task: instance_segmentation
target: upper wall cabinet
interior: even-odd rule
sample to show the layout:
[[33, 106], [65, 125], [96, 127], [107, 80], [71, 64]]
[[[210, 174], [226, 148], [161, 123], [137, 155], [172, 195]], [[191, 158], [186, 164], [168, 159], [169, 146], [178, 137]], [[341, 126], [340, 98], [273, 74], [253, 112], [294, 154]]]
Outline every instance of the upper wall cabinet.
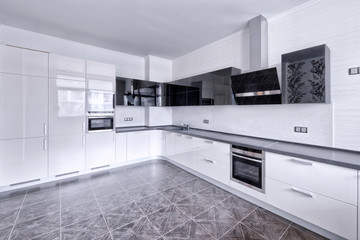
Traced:
[[4, 46], [0, 46], [0, 72], [5, 73], [36, 76], [48, 77], [48, 53], [30, 50], [14, 47]]
[[63, 56], [51, 54], [49, 56], [49, 77], [52, 78], [61, 79], [72, 80], [81, 81], [85, 81], [85, 71], [86, 67], [85, 60]]
[[114, 87], [116, 75], [116, 69], [115, 65], [103, 63], [92, 61], [87, 61], [86, 64], [87, 89], [101, 90], [108, 91], [114, 91]]

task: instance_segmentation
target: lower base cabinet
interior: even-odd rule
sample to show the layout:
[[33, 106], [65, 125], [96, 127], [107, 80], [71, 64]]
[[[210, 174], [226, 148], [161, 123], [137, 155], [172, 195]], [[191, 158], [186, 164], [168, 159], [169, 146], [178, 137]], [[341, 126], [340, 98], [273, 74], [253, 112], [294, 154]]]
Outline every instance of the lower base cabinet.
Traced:
[[115, 132], [96, 132], [94, 133], [88, 133], [86, 136], [86, 168], [91, 169], [110, 165], [115, 163]]
[[267, 191], [266, 196], [266, 201], [270, 204], [280, 209], [296, 216], [347, 239], [357, 239], [357, 207], [337, 200], [296, 187], [287, 184], [267, 177], [266, 182]]
[[128, 132], [127, 135], [127, 160], [129, 161], [148, 157], [149, 155], [149, 131], [138, 131], [134, 132]]
[[52, 176], [60, 175], [80, 171], [86, 169], [85, 154], [85, 135], [78, 134], [76, 135], [72, 135], [50, 136], [49, 139], [49, 175]]
[[28, 138], [26, 139], [2, 140], [0, 142], [0, 186], [15, 184], [44, 178], [48, 176], [48, 165], [47, 152], [48, 147], [47, 138]]
[[205, 157], [200, 155], [196, 155], [195, 158], [195, 165], [194, 169], [199, 172], [211, 178], [227, 185], [229, 185], [230, 177], [230, 162], [227, 164], [211, 158]]
[[128, 161], [127, 160], [127, 133], [117, 133], [116, 136], [116, 162], [117, 164]]

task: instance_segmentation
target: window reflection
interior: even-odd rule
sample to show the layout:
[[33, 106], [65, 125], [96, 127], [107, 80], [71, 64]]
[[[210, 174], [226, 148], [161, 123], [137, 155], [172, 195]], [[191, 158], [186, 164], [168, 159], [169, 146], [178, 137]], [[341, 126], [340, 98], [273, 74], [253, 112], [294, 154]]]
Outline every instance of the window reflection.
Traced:
[[56, 79], [57, 93], [58, 117], [76, 117], [78, 116], [83, 117], [85, 112], [85, 82], [76, 81], [70, 80]]

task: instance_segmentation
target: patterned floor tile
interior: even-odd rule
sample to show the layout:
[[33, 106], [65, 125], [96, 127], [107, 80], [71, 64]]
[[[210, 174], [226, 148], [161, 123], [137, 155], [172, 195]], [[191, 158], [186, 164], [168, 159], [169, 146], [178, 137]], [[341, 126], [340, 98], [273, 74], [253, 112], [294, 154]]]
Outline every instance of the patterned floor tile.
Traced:
[[142, 212], [136, 205], [133, 201], [132, 203], [127, 204], [122, 206], [121, 207], [110, 210], [109, 211], [104, 213], [106, 222], [108, 226], [111, 231], [117, 229], [134, 221], [143, 217], [144, 216]]
[[60, 199], [55, 199], [49, 201], [38, 203], [30, 206], [22, 207], [19, 214], [17, 221], [18, 223], [27, 221], [47, 214], [52, 212], [56, 212], [60, 211]]
[[23, 207], [25, 206], [29, 206], [38, 203], [51, 200], [56, 199], [60, 200], [60, 188], [58, 187], [54, 187], [56, 188], [52, 188], [44, 190], [34, 192], [30, 193], [27, 194], [23, 203]]
[[127, 190], [128, 194], [136, 201], [141, 199], [142, 198], [152, 195], [156, 193], [158, 193], [158, 191], [150, 185], [149, 184], [145, 184], [133, 189]]
[[152, 186], [159, 191], [162, 191], [168, 189], [177, 185], [178, 185], [178, 183], [174, 181], [170, 178], [166, 178], [152, 182], [151, 183]]
[[158, 230], [161, 234], [164, 234], [177, 227], [189, 220], [189, 218], [180, 211], [179, 210], [174, 204], [171, 205], [165, 208], [159, 210], [147, 216], [152, 223]]
[[101, 213], [100, 209], [96, 200], [91, 200], [93, 201], [86, 202], [69, 208], [63, 209], [62, 208], [61, 215], [61, 225], [64, 226], [70, 225], [75, 223], [89, 218], [96, 215], [100, 215]]
[[327, 238], [321, 236], [315, 233], [296, 224], [291, 224], [291, 226], [290, 226], [282, 237], [281, 240], [326, 240]]
[[51, 213], [25, 222], [19, 223], [15, 225], [10, 237], [11, 240], [19, 240], [30, 239], [48, 233], [52, 232], [60, 228], [60, 212], [54, 212], [56, 213]]
[[0, 240], [8, 240], [10, 233], [12, 229], [12, 226], [8, 226], [10, 227], [0, 228]]
[[220, 240], [266, 240], [265, 238], [258, 233], [245, 226], [240, 223], [234, 227], [229, 231], [222, 237], [221, 236]]
[[199, 195], [195, 194], [190, 196], [189, 197], [184, 199], [177, 202], [176, 201], [176, 206], [180, 208], [180, 210], [184, 212], [186, 214], [191, 217], [194, 217], [198, 215], [204, 211], [208, 209], [212, 206], [211, 202], [210, 202], [205, 198]]
[[212, 207], [212, 208], [198, 216], [194, 219], [196, 223], [197, 223], [202, 227], [207, 230], [210, 234], [216, 238], [218, 238], [225, 234], [228, 231], [238, 223], [236, 220], [226, 213], [222, 211], [221, 211], [215, 207]]
[[62, 209], [67, 208], [74, 206], [76, 206], [85, 202], [92, 201], [90, 200], [95, 200], [95, 197], [91, 189], [86, 190], [82, 191], [81, 191], [70, 194], [62, 195], [61, 198], [61, 207]]
[[117, 193], [110, 195], [108, 195], [102, 198], [98, 198], [97, 200], [102, 210], [102, 211], [106, 211], [122, 206], [131, 202], [132, 202], [132, 200], [128, 195], [126, 192], [119, 192], [121, 193]]
[[127, 190], [132, 189], [145, 184], [148, 183], [145, 180], [139, 177], [135, 178], [133, 178], [122, 181], [119, 183], [121, 184], [123, 188]]
[[214, 186], [213, 186], [199, 192], [197, 193], [200, 195], [208, 199], [214, 205], [219, 203], [227, 198], [231, 196], [231, 194], [226, 191]]
[[31, 239], [32, 240], [60, 240], [61, 236], [60, 235], [60, 229], [47, 233], [44, 234]]
[[74, 194], [78, 192], [86, 191], [87, 190], [91, 190], [91, 185], [88, 179], [86, 178], [78, 178], [80, 179], [75, 179], [65, 180], [61, 182], [61, 196], [64, 196], [70, 194]]
[[174, 203], [179, 201], [192, 195], [192, 193], [191, 192], [187, 190], [183, 187], [179, 185], [174, 187], [173, 187], [161, 192], [162, 194], [172, 202]]
[[136, 202], [140, 209], [147, 215], [154, 212], [171, 204], [171, 202], [166, 198], [159, 193], [146, 197], [141, 199]]
[[115, 180], [111, 180], [113, 181], [109, 183], [103, 185], [93, 186], [93, 191], [96, 197], [99, 198], [119, 192], [123, 192], [124, 190], [122, 186]]
[[108, 230], [106, 224], [102, 215], [99, 215], [92, 218], [78, 222], [78, 223], [66, 226], [61, 229], [62, 240], [71, 240], [75, 239], [80, 240], [87, 240], [96, 238], [108, 233]]
[[11, 198], [22, 197], [20, 196], [24, 197], [28, 190], [28, 188], [23, 188], [23, 189], [7, 191], [3, 192], [0, 193], [0, 202], [7, 199]]
[[14, 209], [0, 208], [0, 228], [4, 228], [8, 226], [12, 226], [15, 222], [17, 216], [20, 210], [21, 209]]
[[242, 221], [243, 224], [253, 230], [259, 233], [263, 236], [268, 239], [279, 239], [283, 234], [287, 228], [289, 226], [290, 222], [272, 213], [261, 208], [258, 208], [243, 220]]
[[178, 239], [178, 240], [182, 239], [193, 240], [214, 240], [214, 238], [201, 227], [196, 223], [194, 221], [190, 220], [181, 226], [173, 230], [165, 235], [164, 238], [166, 240], [173, 240]]
[[148, 240], [157, 239], [161, 236], [160, 235], [145, 216], [143, 218], [124, 226], [112, 232], [113, 238], [115, 240]]
[[216, 205], [217, 208], [227, 213], [237, 220], [240, 221], [250, 214], [253, 211], [257, 208], [257, 206], [249, 202], [238, 197], [232, 196], [223, 201]]
[[201, 179], [197, 178], [182, 184], [181, 186], [182, 186], [189, 191], [193, 193], [196, 193], [201, 191], [213, 185]]

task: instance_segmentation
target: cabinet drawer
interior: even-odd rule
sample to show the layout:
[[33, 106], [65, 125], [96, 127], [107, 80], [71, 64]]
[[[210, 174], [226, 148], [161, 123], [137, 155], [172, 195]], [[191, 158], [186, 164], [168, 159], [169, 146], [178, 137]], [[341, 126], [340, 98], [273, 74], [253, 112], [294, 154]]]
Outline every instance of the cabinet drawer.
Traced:
[[223, 163], [228, 164], [230, 163], [230, 146], [229, 144], [203, 139], [196, 139], [196, 154], [212, 160], [223, 162]]
[[357, 171], [352, 169], [321, 163], [307, 160], [283, 155], [266, 152], [266, 176], [301, 188], [339, 200], [346, 202], [350, 204], [357, 205]]
[[270, 204], [276, 207], [296, 216], [347, 239], [356, 239], [357, 229], [357, 207], [349, 204], [345, 203], [299, 188], [268, 178], [266, 180], [267, 186], [266, 201]]
[[214, 179], [227, 185], [229, 185], [230, 179], [230, 163], [226, 164], [220, 161], [212, 160], [208, 158], [201, 156], [197, 155], [195, 158], [195, 170], [209, 177]]

